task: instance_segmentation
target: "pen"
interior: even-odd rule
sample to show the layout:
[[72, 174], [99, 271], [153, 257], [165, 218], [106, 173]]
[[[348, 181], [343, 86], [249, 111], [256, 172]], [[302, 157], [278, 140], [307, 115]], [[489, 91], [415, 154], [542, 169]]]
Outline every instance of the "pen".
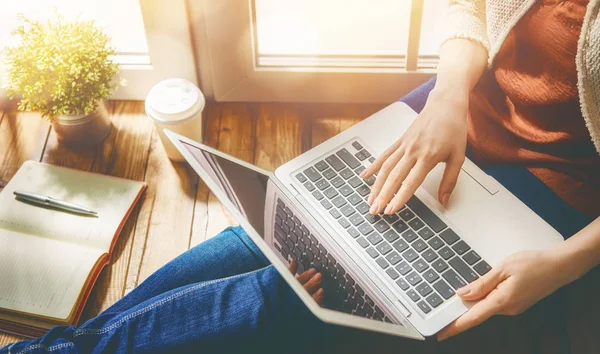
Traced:
[[14, 194], [18, 200], [20, 199], [24, 201], [30, 202], [37, 205], [46, 206], [50, 206], [59, 209], [85, 215], [97, 216], [97, 212], [85, 207], [75, 204], [68, 202], [55, 199], [48, 196], [28, 192], [18, 191], [14, 191]]

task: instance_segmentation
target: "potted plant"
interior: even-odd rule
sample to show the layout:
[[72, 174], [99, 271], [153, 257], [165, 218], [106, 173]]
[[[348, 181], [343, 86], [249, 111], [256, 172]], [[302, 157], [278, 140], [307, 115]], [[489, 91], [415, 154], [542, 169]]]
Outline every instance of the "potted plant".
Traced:
[[30, 20], [21, 15], [22, 24], [11, 33], [18, 37], [18, 44], [7, 48], [4, 61], [7, 66], [5, 88], [9, 98], [19, 97], [18, 110], [38, 111], [51, 122], [59, 140], [70, 145], [91, 145], [101, 141], [110, 133], [111, 125], [104, 101], [121, 82], [115, 82], [115, 77], [119, 70], [119, 66], [109, 58], [117, 53], [110, 43], [110, 39], [93, 21], [69, 20], [55, 13], [54, 18], [43, 22]]

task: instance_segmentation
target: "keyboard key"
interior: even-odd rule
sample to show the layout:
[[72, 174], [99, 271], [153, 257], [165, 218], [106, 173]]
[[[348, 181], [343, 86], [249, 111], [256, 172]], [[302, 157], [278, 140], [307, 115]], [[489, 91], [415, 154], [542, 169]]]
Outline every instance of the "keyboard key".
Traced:
[[400, 278], [400, 279], [396, 281], [396, 283], [402, 290], [406, 291], [410, 287], [409, 285], [404, 279]]
[[430, 263], [436, 259], [438, 258], [438, 256], [436, 252], [435, 252], [430, 248], [429, 248], [426, 250], [421, 254], [424, 259], [428, 262]]
[[407, 204], [417, 215], [421, 217], [424, 222], [435, 232], [440, 232], [448, 226], [444, 222], [427, 207], [424, 203], [414, 196], [409, 199]]
[[454, 256], [455, 253], [447, 246], [445, 246], [445, 247], [438, 251], [439, 255], [446, 260], [447, 260], [453, 256]]
[[358, 237], [360, 234], [355, 228], [351, 227], [347, 229], [347, 231], [350, 235], [351, 236], [354, 238]]
[[373, 259], [378, 257], [379, 256], [377, 251], [374, 248], [370, 247], [366, 250], [367, 252]]
[[417, 239], [418, 238], [417, 234], [413, 231], [412, 230], [408, 230], [402, 234], [402, 236], [406, 241], [410, 243]]
[[390, 229], [389, 225], [383, 220], [381, 220], [374, 224], [374, 228], [381, 233], [383, 233], [389, 229]]
[[322, 191], [326, 189], [331, 186], [330, 185], [329, 182], [326, 181], [328, 180], [322, 179], [316, 182], [315, 181], [315, 185], [318, 189]]
[[361, 233], [362, 234], [366, 236], [372, 232], [373, 232], [373, 228], [367, 223], [362, 223], [358, 228], [358, 229]]
[[328, 181], [337, 176], [336, 172], [332, 170], [334, 169], [329, 168], [328, 169], [322, 172], [323, 175]]
[[421, 273], [426, 270], [430, 266], [421, 258], [420, 258], [417, 260], [412, 264], [414, 268], [415, 269], [420, 273]]
[[433, 294], [426, 298], [426, 301], [434, 308], [438, 307], [443, 301], [441, 297], [438, 294], [434, 293]]
[[363, 202], [357, 206], [356, 207], [357, 211], [363, 215], [369, 212], [370, 206], [365, 202]]
[[329, 167], [325, 161], [322, 160], [318, 162], [313, 166], [319, 171], [322, 171], [328, 168]]
[[366, 169], [365, 167], [361, 165], [361, 166], [357, 167], [359, 168], [354, 169], [354, 173], [357, 175], [359, 175]]
[[415, 288], [418, 293], [422, 296], [424, 297], [431, 293], [434, 290], [425, 282], [423, 282]]
[[425, 226], [423, 222], [418, 218], [413, 218], [412, 220], [408, 222], [408, 224], [412, 229], [416, 231], [420, 230], [423, 226]]
[[428, 244], [435, 250], [439, 249], [440, 248], [444, 245], [443, 241], [437, 236], [436, 236], [429, 240]]
[[323, 199], [321, 202], [321, 205], [327, 210], [331, 209], [333, 206], [327, 199]]
[[441, 233], [440, 232], [440, 237], [449, 245], [451, 245], [457, 241], [459, 240], [459, 236], [451, 229], [448, 229]]
[[397, 265], [396, 268], [401, 275], [405, 275], [411, 271], [412, 271], [412, 267], [405, 261], [403, 261]]
[[347, 168], [340, 172], [340, 174], [343, 178], [347, 180], [348, 179], [354, 176], [354, 175], [353, 171]]
[[480, 262], [474, 266], [473, 267], [480, 275], [484, 275], [485, 274], [491, 270], [491, 267], [484, 261], [482, 261]]
[[477, 279], [479, 277], [476, 272], [471, 269], [460, 257], [454, 257], [448, 262], [466, 281], [470, 283]]
[[[393, 246], [398, 252], [402, 252], [406, 250], [409, 246], [407, 242], [405, 240], [401, 239], [399, 240], [393, 244]], [[383, 235], [384, 237], [386, 236], [384, 235]]]
[[458, 289], [462, 287], [467, 285], [462, 278], [459, 277], [458, 274], [451, 269], [448, 269], [447, 271], [442, 274], [443, 278], [450, 283], [450, 285], [455, 288], [453, 289]]
[[370, 188], [366, 185], [362, 184], [364, 185], [362, 185], [356, 189], [357, 193], [363, 197], [369, 194], [370, 192]]
[[336, 207], [340, 208], [346, 204], [346, 200], [343, 197], [339, 196], [337, 197], [335, 197], [332, 201], [333, 203]]
[[399, 233], [401, 233], [407, 230], [408, 228], [408, 227], [403, 221], [399, 221], [395, 223], [391, 226]]
[[410, 273], [404, 278], [413, 286], [414, 286], [421, 282], [422, 280], [421, 276], [415, 272], [414, 271]]
[[369, 246], [369, 244], [367, 240], [363, 237], [360, 237], [356, 239], [359, 245], [363, 248], [365, 248]]
[[386, 271], [386, 272], [391, 279], [394, 280], [398, 278], [399, 276], [398, 272], [393, 268], [388, 268]]
[[357, 212], [355, 210], [350, 204], [346, 205], [342, 208], [340, 210], [344, 216], [348, 217]]
[[307, 181], [306, 177], [301, 173], [298, 173], [296, 176], [296, 177], [300, 183], [303, 183]]
[[320, 191], [316, 190], [312, 192], [312, 194], [314, 198], [315, 198], [319, 201], [324, 198], [323, 194]]
[[331, 180], [331, 184], [336, 188], [340, 188], [343, 184], [344, 186], [344, 180], [338, 176]]
[[361, 215], [357, 214], [353, 214], [349, 219], [349, 220], [354, 226], [358, 226], [364, 222], [364, 218]]
[[354, 169], [360, 166], [360, 162], [350, 153], [345, 148], [338, 151], [337, 154], [350, 168]]
[[405, 208], [398, 213], [400, 216], [404, 221], [408, 221], [412, 219], [415, 215], [414, 214], [410, 209], [406, 208]]
[[389, 267], [389, 265], [383, 257], [379, 257], [376, 261], [377, 264], [383, 269], [385, 269]]
[[339, 192], [345, 197], [346, 197], [354, 192], [353, 191], [351, 187], [349, 185], [345, 184], [339, 188]]
[[418, 307], [426, 314], [430, 312], [431, 310], [431, 308], [423, 301], [419, 301], [421, 302], [417, 303]]
[[342, 227], [346, 229], [346, 228], [350, 227], [350, 224], [347, 219], [344, 218], [340, 218], [338, 221], [338, 222]]
[[383, 236], [389, 243], [393, 242], [399, 238], [399, 235], [395, 232], [392, 230], [388, 230], [387, 232], [383, 233], [382, 237]]
[[345, 166], [343, 162], [335, 155], [331, 155], [325, 159], [336, 171], [339, 171], [345, 168]]
[[412, 247], [418, 252], [421, 252], [428, 247], [425, 241], [421, 239], [417, 239], [416, 241], [412, 243]]
[[393, 265], [395, 265], [402, 260], [402, 258], [398, 253], [394, 251], [386, 256], [386, 259]]
[[422, 275], [425, 280], [429, 283], [432, 283], [438, 279], [439, 279], [439, 275], [431, 269], [429, 269]]
[[375, 233], [371, 233], [367, 238], [367, 239], [372, 245], [376, 245], [380, 243], [383, 239], [380, 234]]
[[348, 180], [348, 184], [354, 188], [356, 188], [362, 184], [362, 183], [361, 179], [356, 176]]
[[363, 199], [358, 194], [354, 193], [347, 197], [347, 199], [351, 203], [349, 204], [356, 205], [362, 201]]
[[310, 167], [304, 170], [304, 174], [313, 182], [315, 182], [320, 179], [322, 178], [321, 174], [316, 171], [313, 167]]
[[386, 215], [388, 214], [384, 215], [383, 214], [383, 219], [387, 221], [390, 224], [392, 224], [398, 220], [399, 220], [399, 218], [396, 214]]
[[371, 155], [367, 150], [365, 150], [360, 151], [364, 154], [363, 155], [367, 157], [367, 158], [372, 156]]
[[453, 250], [458, 254], [461, 255], [463, 254], [470, 249], [470, 246], [469, 246], [462, 240], [452, 246]]
[[336, 209], [332, 209], [329, 211], [332, 216], [336, 219], [340, 218], [341, 217], [341, 213]]
[[381, 242], [376, 248], [382, 255], [386, 255], [387, 254], [392, 250], [392, 246], [389, 243], [385, 242]]
[[367, 185], [371, 186], [375, 183], [376, 179], [376, 177], [374, 176], [372, 176], [366, 179], [364, 179], [364, 181]]
[[431, 229], [427, 227], [424, 228], [418, 231], [418, 233], [424, 240], [428, 240], [435, 235]]
[[368, 157], [366, 156], [360, 151], [356, 153], [355, 152], [355, 156], [359, 161], [363, 161]]
[[474, 251], [472, 250], [463, 255], [463, 259], [470, 265], [472, 265], [480, 260], [482, 258]]
[[418, 258], [418, 253], [412, 249], [409, 249], [402, 254], [405, 259], [409, 262], [411, 262]]
[[356, 141], [352, 143], [352, 146], [357, 150], [362, 150], [363, 148], [361, 144], [357, 141]]
[[440, 281], [436, 282], [433, 286], [436, 291], [444, 297], [444, 299], [448, 299], [452, 297], [454, 294], [454, 290], [443, 280], [438, 280]]
[[406, 293], [412, 301], [416, 302], [417, 301], [421, 298], [420, 297], [415, 290], [411, 289]]
[[304, 187], [310, 192], [311, 192], [316, 189], [315, 188], [314, 185], [310, 182], [306, 181], [308, 182], [304, 183]]
[[[325, 196], [329, 199], [333, 199], [337, 197], [338, 197], [339, 194], [332, 186], [324, 191]], [[342, 199], [343, 201], [343, 198]], [[345, 201], [344, 202], [345, 204]]]
[[443, 259], [438, 259], [432, 263], [432, 267], [438, 272], [440, 273], [447, 269], [448, 267], [447, 263], [442, 260]]

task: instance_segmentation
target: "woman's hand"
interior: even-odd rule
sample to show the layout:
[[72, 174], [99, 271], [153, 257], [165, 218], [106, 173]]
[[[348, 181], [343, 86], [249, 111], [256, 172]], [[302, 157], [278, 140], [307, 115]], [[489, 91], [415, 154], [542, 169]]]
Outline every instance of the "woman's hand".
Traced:
[[[322, 283], [322, 277], [321, 273], [318, 273], [315, 268], [310, 268], [301, 274], [297, 275], [296, 278], [319, 305], [322, 305], [325, 295], [324, 291], [321, 287]], [[297, 269], [297, 262], [294, 260], [292, 260], [288, 268], [292, 274], [296, 275]]]
[[465, 287], [459, 289], [457, 293], [463, 300], [470, 301], [481, 300], [438, 334], [438, 340], [442, 340], [466, 330], [481, 323], [495, 314], [516, 315], [521, 313], [540, 300], [575, 278], [570, 269], [568, 259], [554, 250], [544, 250], [540, 251], [525, 251], [519, 252], [507, 258], [483, 276]]
[[466, 120], [468, 105], [468, 95], [446, 91], [438, 91], [434, 89], [431, 93], [423, 110], [404, 134], [380, 156], [361, 174], [361, 178], [368, 178], [378, 171], [379, 172], [368, 199], [371, 214], [378, 214], [382, 212], [392, 214], [398, 212], [422, 183], [428, 173], [440, 162], [446, 162], [446, 168], [439, 189], [439, 198], [442, 204], [446, 204], [455, 185], [465, 157], [467, 133]]

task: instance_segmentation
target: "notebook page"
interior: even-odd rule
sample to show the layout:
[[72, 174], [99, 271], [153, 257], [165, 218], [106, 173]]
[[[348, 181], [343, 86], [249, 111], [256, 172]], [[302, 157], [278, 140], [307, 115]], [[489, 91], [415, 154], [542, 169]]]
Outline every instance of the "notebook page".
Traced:
[[41, 316], [63, 319], [68, 317], [94, 265], [104, 252], [99, 250], [70, 243], [27, 235], [5, 230], [0, 230], [0, 308], [8, 310], [29, 313]]
[[[114, 236], [122, 220], [138, 195], [143, 184], [139, 182], [120, 179], [28, 161], [19, 170], [0, 194], [0, 229], [7, 229], [17, 232], [76, 243], [90, 247], [94, 247], [107, 252]], [[16, 199], [12, 193], [16, 190], [37, 193], [84, 206], [98, 212], [98, 217], [84, 216], [29, 204]]]

